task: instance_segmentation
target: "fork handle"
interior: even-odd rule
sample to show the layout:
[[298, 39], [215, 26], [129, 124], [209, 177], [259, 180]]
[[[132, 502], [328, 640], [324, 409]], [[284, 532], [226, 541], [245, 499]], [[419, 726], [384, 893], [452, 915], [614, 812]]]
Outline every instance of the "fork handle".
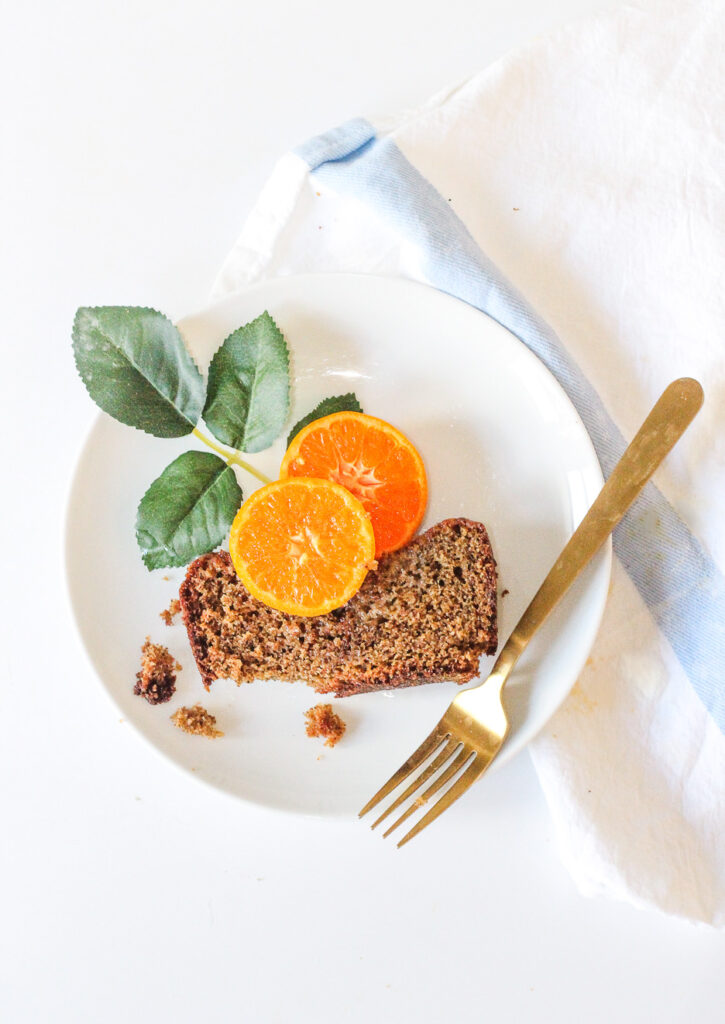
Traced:
[[491, 674], [498, 677], [502, 685], [531, 639], [562, 597], [612, 532], [660, 464], [677, 442], [702, 406], [704, 396], [701, 385], [692, 378], [681, 378], [671, 383], [663, 393], [617, 464], [588, 512], [577, 528], [525, 611], [499, 655]]

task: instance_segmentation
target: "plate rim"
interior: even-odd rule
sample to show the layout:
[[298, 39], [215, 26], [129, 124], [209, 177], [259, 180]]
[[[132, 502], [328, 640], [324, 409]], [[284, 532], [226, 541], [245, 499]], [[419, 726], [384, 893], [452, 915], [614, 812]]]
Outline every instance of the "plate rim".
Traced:
[[[324, 814], [309, 808], [270, 804], [254, 796], [233, 791], [217, 784], [173, 757], [167, 750], [156, 745], [134, 720], [126, 718], [123, 709], [106, 683], [86, 642], [73, 595], [71, 556], [72, 513], [81, 476], [81, 468], [88, 453], [98, 424], [103, 420], [114, 419], [99, 409], [93, 418], [78, 449], [66, 494], [63, 521], [63, 565], [66, 596], [76, 638], [85, 658], [112, 707], [120, 714], [124, 714], [124, 723], [157, 755], [179, 772], [217, 794], [271, 813], [282, 813], [323, 820], [353, 820], [354, 814]], [[183, 334], [183, 321], [203, 316], [272, 285], [284, 286], [286, 281], [326, 280], [332, 278], [372, 282], [435, 293], [439, 298], [463, 305], [495, 325], [519, 347], [521, 354], [549, 376], [568, 405], [580, 429], [582, 437], [588, 448], [601, 486], [605, 482], [599, 459], [588, 431], [580, 415], [562, 386], [542, 360], [512, 331], [489, 314], [463, 299], [423, 282], [399, 276], [340, 271], [280, 275], [259, 281], [220, 297], [174, 321]], [[590, 565], [599, 560], [598, 572], [603, 573], [598, 606], [593, 616], [591, 640], [584, 651], [569, 686], [554, 705], [550, 713], [524, 741], [506, 750], [506, 744], [492, 766], [492, 771], [500, 768], [524, 751], [539, 735], [552, 719], [570, 694], [583, 668], [600, 631], [610, 589], [613, 557], [611, 534]]]

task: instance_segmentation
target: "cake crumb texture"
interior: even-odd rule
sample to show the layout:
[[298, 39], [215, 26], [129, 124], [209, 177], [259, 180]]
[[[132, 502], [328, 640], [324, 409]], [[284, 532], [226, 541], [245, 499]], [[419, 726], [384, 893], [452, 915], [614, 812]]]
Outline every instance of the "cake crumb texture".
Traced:
[[481, 654], [493, 654], [497, 648], [496, 565], [485, 525], [466, 519], [449, 519], [437, 524], [400, 550], [381, 556], [376, 570], [369, 572], [359, 591], [344, 606], [325, 615], [302, 618], [270, 609], [252, 597], [238, 578], [227, 552], [213, 552], [194, 560], [180, 589], [181, 608], [193, 653], [207, 690], [216, 678], [230, 678], [239, 684], [266, 679], [304, 680], [320, 694], [341, 696], [441, 681], [464, 683], [478, 675]]
[[171, 717], [172, 722], [180, 729], [192, 735], [200, 735], [212, 738], [222, 737], [224, 732], [216, 728], [216, 717], [209, 712], [199, 703], [190, 708], [183, 706], [178, 709]]
[[142, 648], [141, 669], [136, 675], [136, 683], [134, 687], [134, 693], [143, 697], [149, 704], [154, 705], [166, 702], [173, 696], [176, 686], [176, 672], [181, 671], [181, 666], [171, 655], [166, 646], [151, 643], [150, 638], [147, 636]]
[[323, 737], [327, 747], [334, 747], [346, 731], [346, 724], [333, 709], [331, 704], [318, 704], [305, 712], [306, 726], [306, 732], [309, 737]]
[[172, 599], [168, 608], [160, 612], [160, 616], [164, 621], [167, 626], [171, 626], [175, 617], [178, 615], [181, 610], [181, 605], [179, 599]]

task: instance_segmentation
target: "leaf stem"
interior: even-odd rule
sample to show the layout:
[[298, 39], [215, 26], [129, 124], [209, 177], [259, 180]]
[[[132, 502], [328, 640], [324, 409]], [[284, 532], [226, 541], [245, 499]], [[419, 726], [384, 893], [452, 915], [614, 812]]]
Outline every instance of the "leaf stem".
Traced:
[[234, 463], [255, 477], [264, 484], [272, 483], [271, 479], [242, 459], [235, 453], [227, 451], [218, 446], [209, 438], [204, 435], [198, 428], [194, 428], [193, 435], [225, 459], [228, 463]]

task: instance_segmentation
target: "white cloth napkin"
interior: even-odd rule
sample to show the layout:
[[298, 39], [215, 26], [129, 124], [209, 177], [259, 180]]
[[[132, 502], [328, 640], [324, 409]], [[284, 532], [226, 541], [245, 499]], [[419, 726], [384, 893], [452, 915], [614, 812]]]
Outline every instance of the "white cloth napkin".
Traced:
[[[631, 564], [637, 536], [620, 536], [622, 561], [615, 559], [610, 600], [591, 658], [569, 698], [530, 749], [557, 831], [561, 855], [582, 893], [605, 895], [718, 926], [725, 925], [725, 738], [722, 732], [725, 685], [721, 577], [725, 564], [725, 61], [725, 9], [719, 1], [636, 3], [537, 41], [412, 112], [385, 120], [351, 122], [281, 159], [214, 285], [215, 298], [267, 277], [318, 270], [391, 273], [435, 283], [496, 315], [544, 357], [578, 402], [607, 472], [617, 451], [611, 433], [631, 436], [668, 381], [687, 374], [704, 382], [706, 407], [658, 476], [641, 538], [673, 526], [659, 520], [659, 507], [679, 513], [695, 560], [683, 574], [676, 558], [663, 576], [678, 580], [676, 596], [647, 591], [647, 566]], [[435, 213], [419, 216], [426, 203]]]

